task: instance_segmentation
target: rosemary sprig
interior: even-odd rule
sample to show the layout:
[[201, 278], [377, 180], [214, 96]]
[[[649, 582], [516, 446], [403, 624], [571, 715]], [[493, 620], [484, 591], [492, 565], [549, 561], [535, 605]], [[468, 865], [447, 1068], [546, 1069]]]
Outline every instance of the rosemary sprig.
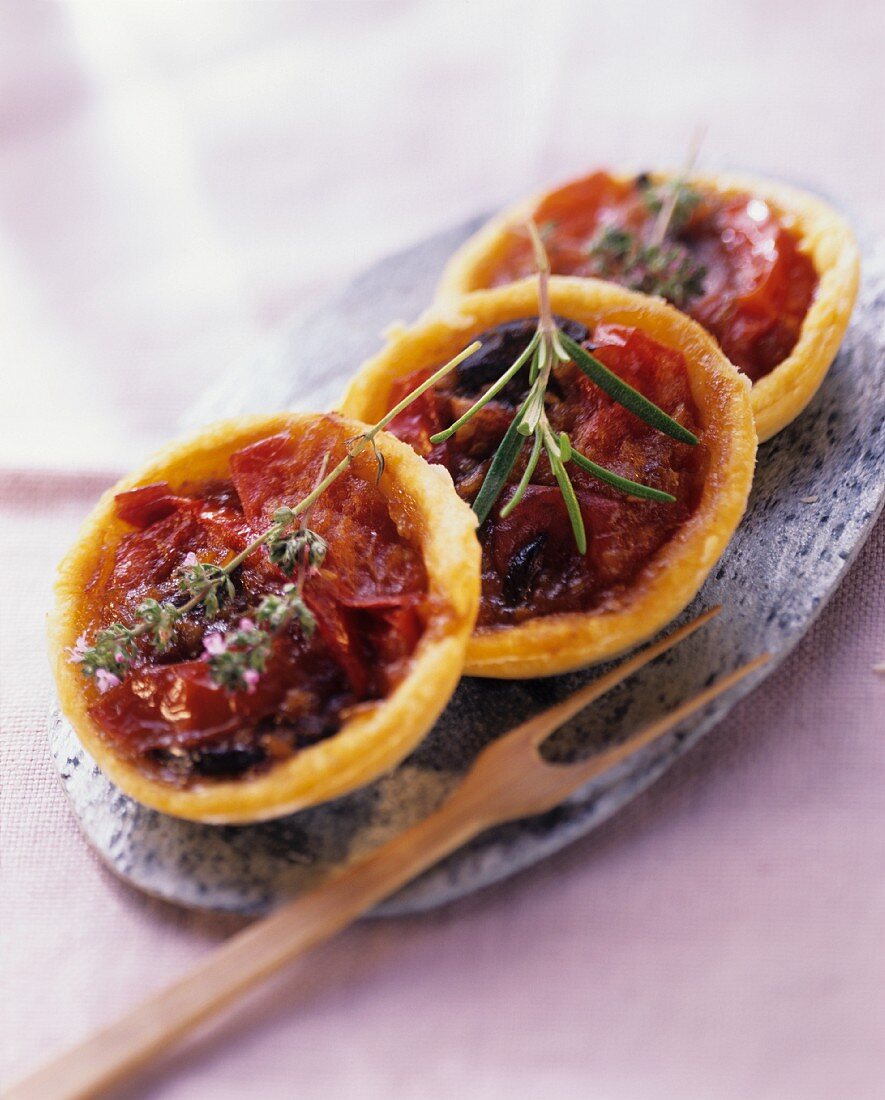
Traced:
[[69, 651], [69, 661], [79, 664], [84, 675], [94, 679], [101, 692], [120, 684], [138, 657], [138, 639], [143, 639], [159, 654], [166, 652], [172, 643], [178, 622], [200, 604], [207, 619], [217, 618], [223, 603], [235, 596], [234, 570], [264, 545], [270, 561], [289, 577], [297, 573], [297, 582], [285, 586], [281, 596], [268, 596], [227, 635], [213, 633], [207, 636], [207, 659], [215, 682], [232, 690], [252, 690], [269, 658], [272, 635], [296, 619], [308, 635], [316, 625], [302, 595], [306, 574], [320, 567], [329, 549], [324, 539], [308, 525], [313, 505], [368, 446], [374, 450], [381, 475], [383, 463], [375, 438], [402, 410], [480, 348], [478, 340], [450, 360], [406, 396], [380, 420], [347, 444], [345, 457], [327, 474], [329, 455], [324, 456], [317, 484], [305, 497], [292, 506], [282, 506], [274, 512], [272, 524], [226, 563], [200, 561], [190, 552], [178, 570], [180, 593], [188, 598], [182, 604], [147, 599], [138, 605], [132, 625], [117, 621], [97, 631], [90, 645], [83, 634]]
[[531, 452], [515, 491], [501, 509], [502, 518], [509, 516], [522, 500], [542, 454], [546, 455], [563, 498], [579, 552], [586, 553], [587, 539], [579, 504], [567, 467], [571, 463], [592, 476], [626, 494], [643, 499], [672, 503], [677, 499], [670, 494], [615, 474], [575, 450], [566, 432], [556, 433], [548, 418], [545, 399], [551, 378], [558, 364], [572, 362], [606, 394], [655, 429], [691, 446], [699, 443], [697, 437], [602, 364], [555, 324], [549, 298], [549, 262], [537, 227], [530, 220], [528, 229], [534, 248], [539, 280], [539, 321], [531, 341], [517, 359], [461, 417], [444, 430], [430, 437], [433, 444], [447, 440], [483, 408], [528, 363], [529, 391], [518, 408], [492, 460], [472, 507], [482, 525], [503, 491], [528, 439], [532, 438]]

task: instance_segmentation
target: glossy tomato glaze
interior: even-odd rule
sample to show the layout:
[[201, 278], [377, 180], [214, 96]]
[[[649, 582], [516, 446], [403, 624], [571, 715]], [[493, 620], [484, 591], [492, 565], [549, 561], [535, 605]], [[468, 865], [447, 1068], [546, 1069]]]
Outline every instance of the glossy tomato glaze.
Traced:
[[[89, 712], [116, 749], [146, 769], [175, 782], [234, 776], [262, 769], [337, 731], [352, 708], [383, 698], [401, 678], [425, 626], [427, 578], [419, 550], [397, 528], [387, 502], [375, 485], [376, 465], [371, 455], [359, 455], [354, 465], [319, 498], [309, 522], [330, 546], [321, 570], [308, 576], [303, 595], [318, 624], [309, 640], [296, 624], [284, 629], [275, 640], [269, 664], [254, 691], [230, 691], [214, 684], [204, 657], [204, 637], [232, 627], [268, 593], [280, 591], [288, 579], [272, 564], [261, 547], [232, 574], [237, 593], [211, 622], [199, 607], [179, 623], [171, 650], [161, 656], [141, 644], [138, 661], [121, 684], [96, 697]], [[174, 488], [163, 482], [123, 493], [116, 498], [117, 515], [132, 529], [98, 562], [87, 592], [89, 615], [83, 625], [89, 633], [118, 619], [131, 623], [136, 606], [146, 597], [183, 602], [177, 588], [177, 570], [190, 551], [202, 560], [223, 564], [266, 529], [276, 508], [302, 500], [316, 482], [323, 454], [331, 447], [333, 464], [345, 454], [341, 427], [322, 420], [294, 438], [285, 433], [260, 440], [231, 455], [226, 479]]]
[[[708, 462], [707, 447], [677, 442], [650, 427], [611, 400], [571, 364], [559, 366], [548, 390], [548, 415], [555, 430], [568, 432], [575, 449], [616, 473], [675, 495], [675, 504], [630, 498], [569, 465], [588, 536], [587, 554], [577, 552], [566, 508], [546, 458], [540, 460], [525, 496], [507, 519], [501, 519], [500, 508], [510, 499], [525, 467], [530, 447], [526, 445], [493, 512], [480, 529], [483, 576], [479, 626], [487, 628], [517, 624], [535, 616], [615, 606], [642, 569], [698, 507]], [[506, 324], [477, 337], [484, 347], [395, 418], [389, 429], [430, 461], [446, 465], [462, 498], [473, 503], [493, 455], [527, 389], [527, 371], [523, 371], [449, 441], [434, 445], [429, 437], [457, 419], [515, 359], [531, 338], [536, 321]], [[634, 329], [615, 325], [598, 325], [589, 343], [585, 326], [559, 320], [572, 337], [596, 347], [595, 355], [608, 367], [696, 434], [703, 435], [683, 356]], [[397, 380], [388, 398], [390, 407], [433, 372], [435, 365]]]
[[[799, 250], [797, 238], [764, 201], [747, 195], [721, 195], [706, 190], [690, 216], [667, 240], [684, 248], [693, 261], [703, 267], [702, 293], [680, 306], [716, 337], [728, 358], [755, 382], [771, 371], [792, 352], [819, 281], [811, 259]], [[533, 217], [542, 230], [553, 273], [626, 281], [608, 271], [591, 251], [601, 229], [614, 225], [647, 240], [656, 217], [645, 198], [649, 184], [646, 177], [620, 181], [599, 171], [549, 194], [536, 209]], [[479, 285], [497, 286], [535, 273], [532, 249], [524, 232], [510, 232], [503, 252], [482, 276]]]

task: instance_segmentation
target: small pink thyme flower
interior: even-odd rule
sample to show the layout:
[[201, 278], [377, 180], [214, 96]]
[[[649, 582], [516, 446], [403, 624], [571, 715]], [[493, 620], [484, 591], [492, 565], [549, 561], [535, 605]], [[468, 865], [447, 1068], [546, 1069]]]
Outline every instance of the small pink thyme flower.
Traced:
[[69, 662], [74, 663], [81, 663], [89, 647], [86, 640], [86, 636], [84, 631], [77, 639], [73, 647], [68, 647]]
[[205, 652], [204, 659], [208, 659], [208, 657], [220, 655], [226, 651], [226, 643], [225, 638], [220, 632], [214, 632], [206, 635], [203, 639], [203, 644]]
[[197, 556], [195, 552], [191, 551], [185, 557], [182, 564], [187, 567], [193, 566], [197, 564], [198, 562]]
[[260, 673], [254, 669], [246, 669], [243, 674], [243, 678], [247, 686], [247, 693], [251, 694], [255, 692], [257, 686], [260, 679]]
[[239, 625], [239, 629], [243, 631], [252, 631], [256, 629], [256, 623], [251, 619], [247, 617], [241, 619]]
[[100, 693], [104, 693], [110, 689], [117, 686], [121, 683], [121, 679], [114, 674], [102, 668], [98, 668], [95, 673], [95, 677], [96, 685]]

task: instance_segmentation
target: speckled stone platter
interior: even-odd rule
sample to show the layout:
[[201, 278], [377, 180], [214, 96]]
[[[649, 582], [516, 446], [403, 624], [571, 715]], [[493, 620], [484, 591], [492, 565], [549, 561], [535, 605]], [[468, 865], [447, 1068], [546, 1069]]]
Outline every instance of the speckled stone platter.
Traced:
[[[725, 555], [685, 617], [718, 602], [726, 608], [717, 620], [557, 733], [548, 749], [562, 759], [615, 741], [763, 650], [775, 655], [765, 675], [797, 644], [838, 584], [882, 509], [885, 479], [885, 244], [866, 248], [862, 292], [843, 349], [814, 402], [794, 424], [762, 448], [748, 514]], [[243, 827], [212, 827], [183, 822], [141, 807], [111, 786], [56, 711], [50, 717], [50, 745], [66, 791], [87, 838], [114, 872], [146, 892], [188, 906], [256, 914], [305, 890], [337, 868], [422, 818], [441, 802], [487, 741], [599, 674], [595, 671], [523, 683], [465, 679], [438, 724], [417, 751], [397, 770], [360, 791], [332, 803], [275, 822]], [[445, 258], [476, 226], [471, 222], [384, 261], [358, 279], [313, 316], [296, 324], [276, 346], [209, 396], [190, 418], [190, 426], [218, 416], [286, 407], [321, 409], [334, 405], [350, 373], [380, 345], [380, 332], [394, 319], [413, 320], [428, 303]], [[508, 876], [584, 835], [649, 785], [759, 681], [758, 673], [693, 721], [552, 812], [488, 832], [407, 887], [376, 912], [388, 915], [428, 909]]]

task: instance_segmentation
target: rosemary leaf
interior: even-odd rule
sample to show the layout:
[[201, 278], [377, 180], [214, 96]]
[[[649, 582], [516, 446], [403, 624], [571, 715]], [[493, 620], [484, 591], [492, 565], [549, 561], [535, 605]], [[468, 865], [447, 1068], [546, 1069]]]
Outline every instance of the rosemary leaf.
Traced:
[[511, 498], [502, 508], [500, 514], [501, 518], [507, 518], [522, 499], [529, 485], [539, 460], [542, 448], [542, 440], [540, 434], [536, 432], [531, 453], [524, 472], [515, 492]]
[[562, 362], [568, 362], [570, 357], [561, 342], [560, 337], [561, 331], [559, 328], [555, 328], [551, 336], [551, 343], [553, 352], [557, 358]]
[[511, 422], [497, 450], [478, 494], [473, 504], [473, 509], [480, 525], [485, 521], [506, 483], [524, 443], [524, 438], [517, 429], [521, 418], [518, 413]]
[[517, 416], [518, 430], [521, 435], [527, 437], [535, 432], [545, 413], [544, 397], [546, 388], [540, 380], [531, 391], [523, 407], [522, 414]]
[[[546, 367], [550, 352], [547, 340], [541, 340], [538, 346], [537, 353], [533, 361], [530, 373], [530, 383], [534, 383]], [[540, 336], [540, 329], [537, 334]]]
[[574, 489], [563, 464], [552, 448], [548, 446], [547, 451], [552, 469], [563, 497], [572, 527], [578, 551], [582, 555], [586, 553], [587, 547], [586, 533], [580, 507]]
[[669, 493], [635, 482], [616, 474], [597, 464], [576, 450], [572, 449], [571, 454], [571, 460], [582, 470], [601, 481], [631, 496], [667, 503], [674, 503], [677, 499]]
[[697, 437], [610, 370], [564, 333], [560, 331], [561, 342], [579, 369], [614, 400], [652, 427], [677, 440], [695, 446], [700, 442]]

